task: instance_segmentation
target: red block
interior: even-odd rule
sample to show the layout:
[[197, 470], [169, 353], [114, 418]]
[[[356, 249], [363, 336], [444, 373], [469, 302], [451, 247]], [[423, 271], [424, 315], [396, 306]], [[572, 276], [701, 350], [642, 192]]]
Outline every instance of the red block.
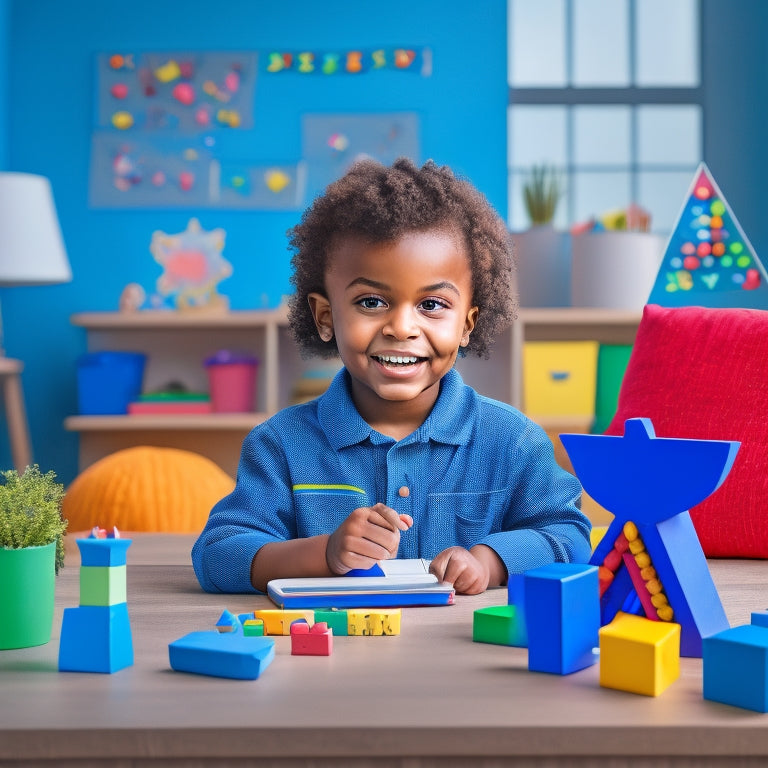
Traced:
[[310, 628], [307, 622], [303, 620], [297, 620], [290, 625], [291, 647], [291, 655], [313, 655], [330, 656], [333, 646], [333, 635], [326, 622], [317, 622]]

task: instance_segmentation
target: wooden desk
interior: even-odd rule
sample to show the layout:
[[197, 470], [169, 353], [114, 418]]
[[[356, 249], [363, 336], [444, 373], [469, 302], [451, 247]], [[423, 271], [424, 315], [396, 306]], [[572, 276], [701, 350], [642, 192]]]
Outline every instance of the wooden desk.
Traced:
[[[0, 764], [70, 766], [157, 766], [165, 762], [178, 766], [371, 766], [393, 768], [534, 765], [609, 765], [680, 766], [735, 765], [764, 765], [768, 755], [768, 716], [702, 700], [701, 660], [683, 659], [681, 678], [657, 699], [599, 688], [597, 665], [566, 677], [527, 672], [527, 651], [471, 642], [472, 615], [475, 607], [506, 602], [506, 591], [496, 589], [477, 597], [459, 597], [456, 606], [405, 609], [400, 637], [335, 637], [332, 657], [291, 657], [289, 637], [277, 637], [276, 658], [258, 681], [235, 681], [176, 673], [169, 669], [167, 644], [188, 632], [212, 626], [224, 608], [240, 613], [268, 603], [266, 598], [202, 594], [188, 562], [190, 536], [136, 536], [128, 553], [128, 591], [136, 664], [113, 675], [57, 673], [58, 638], [62, 608], [79, 603], [77, 556], [59, 575], [53, 640], [44, 647], [0, 652]], [[768, 563], [749, 561], [715, 561], [711, 567], [731, 624], [746, 623], [752, 610], [764, 609]]]

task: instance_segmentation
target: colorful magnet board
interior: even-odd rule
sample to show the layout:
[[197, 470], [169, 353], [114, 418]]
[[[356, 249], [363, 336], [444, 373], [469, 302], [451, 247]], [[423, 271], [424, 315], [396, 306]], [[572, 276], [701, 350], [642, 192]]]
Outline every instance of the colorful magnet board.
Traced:
[[705, 164], [701, 163], [698, 169], [666, 248], [661, 266], [647, 303], [670, 307], [686, 306], [729, 307], [768, 309], [768, 275]]

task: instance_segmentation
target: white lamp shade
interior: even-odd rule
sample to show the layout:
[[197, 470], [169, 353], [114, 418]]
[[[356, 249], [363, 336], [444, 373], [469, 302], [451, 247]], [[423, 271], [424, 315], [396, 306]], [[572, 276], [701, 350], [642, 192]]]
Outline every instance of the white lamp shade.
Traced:
[[0, 285], [26, 285], [68, 282], [73, 279], [59, 224], [50, 184], [47, 178], [31, 174], [8, 172], [0, 172]]

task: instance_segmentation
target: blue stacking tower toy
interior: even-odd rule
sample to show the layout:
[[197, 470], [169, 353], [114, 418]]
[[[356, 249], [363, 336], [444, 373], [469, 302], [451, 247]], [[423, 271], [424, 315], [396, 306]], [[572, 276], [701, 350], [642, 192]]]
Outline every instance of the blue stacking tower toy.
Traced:
[[92, 537], [76, 540], [81, 556], [80, 583], [80, 606], [64, 609], [59, 650], [59, 671], [111, 673], [132, 665], [134, 660], [131, 630], [126, 601], [126, 552], [131, 543], [131, 539], [109, 538]]

